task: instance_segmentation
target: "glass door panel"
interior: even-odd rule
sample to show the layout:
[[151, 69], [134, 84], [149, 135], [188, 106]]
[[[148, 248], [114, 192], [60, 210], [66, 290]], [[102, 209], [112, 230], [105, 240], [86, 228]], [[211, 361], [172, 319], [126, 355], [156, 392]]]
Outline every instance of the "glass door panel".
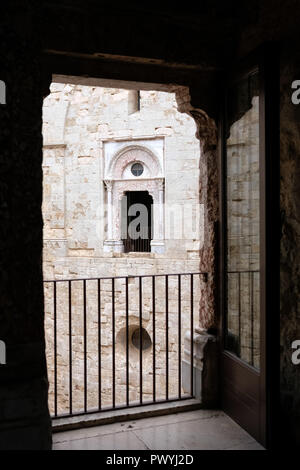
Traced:
[[259, 369], [260, 359], [260, 175], [259, 152], [259, 75], [257, 70], [235, 82], [228, 92], [227, 97], [225, 181], [225, 214], [226, 223], [225, 246], [225, 348], [246, 363]]

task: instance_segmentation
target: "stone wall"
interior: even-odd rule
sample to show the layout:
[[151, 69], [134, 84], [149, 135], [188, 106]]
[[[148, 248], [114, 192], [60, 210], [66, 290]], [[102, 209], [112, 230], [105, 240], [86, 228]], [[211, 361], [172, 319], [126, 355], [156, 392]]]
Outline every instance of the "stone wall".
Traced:
[[300, 189], [299, 185], [300, 171], [300, 157], [299, 153], [300, 145], [300, 105], [293, 104], [291, 100], [291, 85], [294, 80], [299, 79], [300, 73], [299, 63], [300, 59], [299, 47], [295, 47], [293, 43], [287, 42], [282, 49], [281, 68], [281, 127], [280, 131], [281, 153], [281, 164], [280, 168], [281, 176], [281, 270], [280, 282], [281, 302], [281, 336], [280, 340], [281, 350], [281, 401], [284, 426], [291, 431], [286, 435], [286, 440], [290, 439], [289, 444], [294, 441], [300, 442], [299, 426], [300, 422], [300, 399], [299, 395], [300, 377], [299, 365], [294, 365], [291, 360], [293, 350], [291, 346], [293, 341], [300, 339], [300, 306], [299, 277], [300, 255]]
[[[104, 147], [111, 142], [116, 146], [121, 143], [147, 145], [155, 150], [157, 140], [161, 141], [161, 150], [165, 172], [165, 200], [166, 210], [174, 206], [177, 211], [183, 206], [186, 212], [193, 203], [195, 208], [199, 201], [199, 142], [195, 136], [196, 129], [194, 120], [188, 116], [178, 112], [174, 94], [170, 93], [141, 91], [141, 111], [128, 115], [129, 91], [71, 85], [53, 84], [51, 93], [44, 103], [44, 196], [43, 209], [45, 225], [44, 229], [45, 261], [47, 268], [46, 277], [52, 274], [48, 265], [47, 244], [57, 240], [67, 240], [67, 255], [74, 257], [96, 257], [103, 256], [103, 247], [102, 226], [105, 222], [102, 208], [105, 200], [104, 175]], [[175, 258], [189, 259], [198, 258], [203, 241], [202, 221], [203, 211], [197, 207], [199, 220], [194, 221], [193, 217], [185, 217], [184, 225], [185, 238], [173, 239], [172, 234], [166, 242], [165, 256], [169, 258], [174, 248], [181, 253]], [[199, 224], [198, 233], [192, 232], [193, 221]], [[173, 220], [166, 218], [166, 234]], [[193, 233], [189, 239], [189, 232]]]
[[[199, 200], [199, 175], [200, 147], [194, 119], [178, 111], [174, 92], [140, 91], [140, 111], [131, 113], [132, 97], [128, 90], [53, 83], [50, 95], [45, 99], [43, 111], [44, 158], [43, 162], [44, 180], [43, 212], [44, 216], [44, 279], [68, 279], [134, 275], [199, 272], [200, 254], [203, 244], [203, 213]], [[164, 187], [165, 240], [163, 253], [106, 253], [104, 244], [107, 234], [104, 229], [107, 224], [104, 183], [112, 155], [125, 145], [135, 149], [142, 145], [157, 154], [163, 171]], [[169, 394], [175, 396], [178, 390], [178, 347], [183, 351], [184, 335], [190, 330], [190, 277], [182, 277], [181, 305], [182, 309], [182, 321], [181, 344], [178, 346], [178, 277], [169, 277]], [[111, 406], [112, 392], [112, 288], [110, 280], [101, 282], [101, 332], [102, 406]], [[59, 411], [65, 411], [68, 403], [69, 385], [68, 295], [67, 284], [61, 283], [57, 291], [58, 309], [58, 379]], [[82, 283], [72, 283], [72, 321], [74, 409], [81, 409], [83, 393], [83, 316]], [[96, 407], [98, 396], [98, 350], [97, 289], [94, 280], [87, 285], [88, 315], [87, 325], [89, 406]], [[116, 365], [116, 403], [123, 404], [125, 397], [125, 352], [124, 339], [125, 317], [125, 279], [116, 281], [115, 311]], [[163, 398], [166, 377], [165, 366], [166, 347], [165, 336], [165, 277], [157, 278], [156, 293], [156, 348], [157, 398]], [[130, 401], [137, 401], [139, 397], [139, 360], [138, 351], [131, 342], [131, 334], [139, 326], [138, 279], [132, 277], [129, 281], [130, 374]], [[47, 348], [50, 383], [50, 408], [53, 412], [53, 285], [47, 282], [45, 291]], [[144, 278], [143, 283], [143, 326], [153, 340], [153, 331], [151, 278]], [[152, 397], [152, 347], [143, 353], [144, 399]], [[203, 283], [198, 276], [194, 278], [194, 325], [199, 326], [200, 287]], [[181, 224], [185, 232], [173, 234], [172, 226]], [[120, 219], [116, 217], [117, 200], [113, 220], [113, 234]], [[150, 190], [152, 182], [146, 180], [142, 188]], [[135, 190], [141, 188], [141, 180], [135, 180]], [[126, 179], [122, 183], [125, 189], [129, 183]]]

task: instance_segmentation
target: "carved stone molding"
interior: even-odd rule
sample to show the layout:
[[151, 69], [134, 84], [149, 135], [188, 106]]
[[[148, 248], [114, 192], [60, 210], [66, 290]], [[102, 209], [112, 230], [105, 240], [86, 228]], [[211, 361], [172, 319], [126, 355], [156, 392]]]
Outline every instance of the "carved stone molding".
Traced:
[[160, 191], [164, 190], [165, 185], [165, 181], [164, 178], [159, 179], [155, 180], [157, 181], [157, 189]]
[[155, 154], [149, 149], [143, 146], [137, 145], [129, 145], [124, 148], [120, 149], [112, 158], [110, 162], [108, 167], [107, 174], [114, 179], [122, 178], [125, 168], [131, 163], [137, 162], [141, 162], [145, 164], [149, 169], [151, 177], [162, 175], [162, 169], [159, 160]]
[[107, 191], [112, 191], [113, 185], [113, 181], [109, 180], [103, 180], [105, 187]]

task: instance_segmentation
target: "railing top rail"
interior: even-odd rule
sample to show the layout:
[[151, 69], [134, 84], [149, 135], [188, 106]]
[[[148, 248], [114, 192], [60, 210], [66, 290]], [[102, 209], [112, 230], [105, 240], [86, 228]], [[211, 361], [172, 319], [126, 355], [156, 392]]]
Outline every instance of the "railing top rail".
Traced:
[[176, 276], [181, 276], [202, 275], [207, 276], [210, 272], [186, 272], [182, 273], [173, 273], [155, 274], [133, 275], [114, 276], [104, 277], [81, 278], [55, 279], [50, 280], [46, 279], [42, 282], [48, 283], [59, 282], [87, 281], [108, 280], [116, 279], [137, 278], [151, 278], [155, 277]]

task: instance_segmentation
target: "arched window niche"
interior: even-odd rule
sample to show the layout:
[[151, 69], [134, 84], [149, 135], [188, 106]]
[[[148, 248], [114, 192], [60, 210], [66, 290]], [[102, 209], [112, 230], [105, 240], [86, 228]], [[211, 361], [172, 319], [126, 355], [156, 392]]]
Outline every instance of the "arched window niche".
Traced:
[[[164, 228], [164, 172], [163, 151], [164, 145], [163, 138], [149, 139], [149, 146], [144, 140], [143, 145], [133, 142], [114, 142], [110, 141], [104, 143], [104, 177], [106, 212], [106, 230], [104, 242], [104, 252], [120, 253], [129, 252], [148, 252], [161, 254], [165, 251]], [[136, 220], [142, 221], [138, 226], [139, 238], [147, 238], [146, 243], [137, 241], [129, 243], [131, 236], [130, 225], [136, 213]], [[145, 209], [149, 218], [144, 222], [138, 207], [143, 207], [145, 194], [149, 195], [151, 201], [151, 210], [149, 206]], [[142, 197], [139, 202], [139, 193]]]

